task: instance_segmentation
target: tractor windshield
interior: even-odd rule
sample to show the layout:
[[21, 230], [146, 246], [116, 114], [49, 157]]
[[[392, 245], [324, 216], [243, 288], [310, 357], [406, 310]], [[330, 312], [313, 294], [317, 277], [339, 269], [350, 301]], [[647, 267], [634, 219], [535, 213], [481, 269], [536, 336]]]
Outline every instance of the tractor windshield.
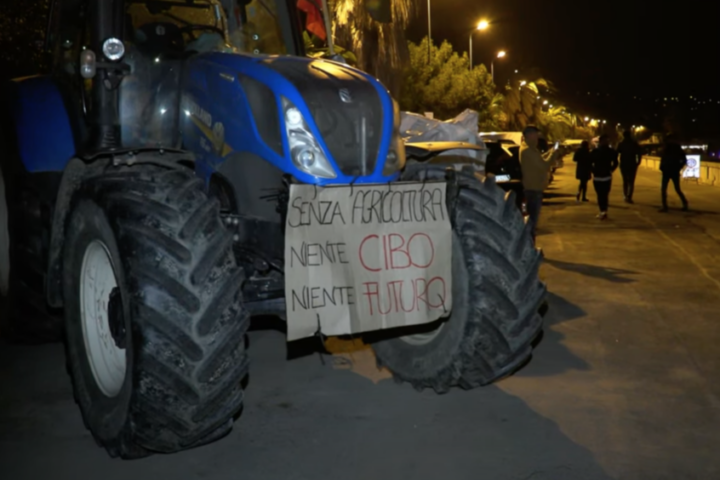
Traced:
[[222, 48], [228, 44], [226, 17], [218, 1], [197, 1], [193, 2], [173, 1], [137, 1], [129, 0], [127, 4], [126, 24], [128, 41], [143, 49], [157, 52], [208, 51]]
[[128, 33], [129, 41], [153, 53], [171, 50], [188, 52], [227, 51], [235, 51], [258, 54], [284, 54], [286, 51], [278, 20], [277, 7], [275, 0], [197, 0], [191, 1], [175, 0], [147, 1], [127, 0], [128, 18], [132, 31]]

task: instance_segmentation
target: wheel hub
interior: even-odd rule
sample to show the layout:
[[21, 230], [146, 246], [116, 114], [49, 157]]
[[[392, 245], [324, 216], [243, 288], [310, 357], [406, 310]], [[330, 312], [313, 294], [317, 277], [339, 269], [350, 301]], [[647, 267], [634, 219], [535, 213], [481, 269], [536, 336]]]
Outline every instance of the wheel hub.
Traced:
[[94, 240], [87, 246], [84, 256], [80, 276], [80, 298], [81, 322], [87, 358], [98, 388], [108, 397], [115, 397], [120, 391], [124, 383], [127, 367], [124, 318], [121, 298], [111, 258], [106, 245], [99, 240]]
[[403, 336], [399, 338], [406, 343], [415, 346], [422, 346], [431, 343], [440, 333], [443, 329], [446, 321], [441, 321], [439, 324], [433, 323], [414, 334]]
[[124, 312], [119, 288], [115, 287], [111, 292], [109, 297], [108, 312], [109, 327], [111, 334], [116, 346], [120, 349], [126, 349], [126, 331], [124, 317]]

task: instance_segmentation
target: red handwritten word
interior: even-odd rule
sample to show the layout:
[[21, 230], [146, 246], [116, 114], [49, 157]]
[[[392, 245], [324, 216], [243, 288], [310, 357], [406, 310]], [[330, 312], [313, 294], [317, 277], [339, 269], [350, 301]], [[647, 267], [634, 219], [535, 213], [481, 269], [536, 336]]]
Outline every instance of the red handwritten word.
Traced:
[[[373, 272], [379, 272], [383, 270], [382, 265], [375, 265], [367, 260], [373, 257], [370, 252], [382, 253], [384, 260], [384, 270], [395, 270], [413, 267], [422, 269], [426, 269], [434, 262], [435, 251], [432, 239], [426, 233], [415, 233], [406, 240], [404, 235], [394, 233], [381, 236], [373, 234], [364, 238], [360, 244], [359, 251], [359, 258], [362, 265], [366, 270]], [[417, 252], [426, 252], [430, 251], [429, 260], [424, 263]]]
[[387, 282], [381, 290], [380, 282], [369, 282], [363, 283], [364, 288], [363, 295], [367, 300], [371, 316], [377, 312], [381, 315], [403, 312], [407, 313], [420, 312], [423, 308], [427, 311], [441, 309], [445, 310], [446, 288], [446, 281], [441, 277], [435, 277], [429, 280], [422, 278], [411, 280], [399, 280]]

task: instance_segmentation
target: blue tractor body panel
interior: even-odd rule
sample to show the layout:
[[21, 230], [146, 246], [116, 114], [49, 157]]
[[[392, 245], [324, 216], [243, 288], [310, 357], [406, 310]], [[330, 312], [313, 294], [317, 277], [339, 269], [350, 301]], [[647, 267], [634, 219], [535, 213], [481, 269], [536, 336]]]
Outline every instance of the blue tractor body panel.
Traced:
[[62, 172], [69, 161], [76, 153], [74, 137], [69, 117], [61, 93], [52, 79], [46, 75], [17, 79], [12, 82], [15, 90], [12, 100], [13, 104], [11, 113], [16, 129], [18, 152], [26, 171], [30, 173], [53, 172]]
[[[398, 174], [383, 176], [383, 170], [390, 146], [394, 125], [393, 101], [388, 91], [375, 79], [361, 71], [336, 63], [297, 57], [264, 57], [239, 54], [211, 53], [195, 56], [185, 64], [181, 105], [180, 124], [184, 147], [194, 152], [198, 158], [197, 172], [207, 180], [218, 170], [231, 154], [246, 153], [262, 158], [284, 173], [292, 175], [301, 183], [323, 185], [360, 183], [384, 183], [398, 179]], [[272, 62], [299, 62], [301, 68], [314, 68], [313, 63], [329, 68], [337, 75], [344, 75], [348, 80], [372, 84], [382, 107], [382, 123], [379, 146], [373, 171], [361, 176], [344, 174], [333, 156], [304, 98], [293, 83], [272, 67]], [[292, 162], [284, 125], [285, 119], [280, 97], [290, 101], [299, 109], [337, 176], [332, 179], [316, 177], [302, 171]], [[266, 115], [270, 110], [279, 120], [281, 146], [269, 145], [258, 127], [258, 112], [253, 111], [247, 93], [239, 81], [240, 77], [247, 77], [267, 87], [272, 93], [272, 104], [263, 105]], [[318, 89], [329, 88], [320, 81]]]
[[[359, 183], [384, 183], [398, 179], [398, 173], [384, 177], [383, 170], [393, 135], [393, 103], [389, 92], [374, 78], [356, 69], [328, 61], [297, 57], [274, 57], [221, 53], [205, 53], [188, 59], [183, 69], [180, 118], [179, 124], [183, 147], [195, 153], [198, 160], [196, 170], [207, 182], [218, 170], [231, 154], [249, 154], [263, 159], [284, 173], [291, 175], [302, 183], [323, 185]], [[351, 80], [372, 85], [379, 99], [382, 110], [379, 147], [372, 171], [359, 175], [351, 175], [344, 173], [333, 156], [303, 96], [292, 82], [271, 66], [274, 62], [297, 62], [303, 68], [314, 68], [319, 65]], [[61, 172], [77, 151], [71, 124], [62, 95], [50, 76], [37, 76], [14, 80], [13, 84], [15, 89], [13, 112], [20, 157], [28, 173]], [[283, 97], [294, 104], [306, 120], [311, 131], [337, 176], [331, 179], [315, 177], [299, 169], [292, 161], [284, 124], [285, 119], [281, 101]], [[272, 104], [263, 105], [265, 112], [273, 110], [278, 120], [278, 145], [271, 145], [258, 128], [258, 112], [251, 109], [251, 101], [238, 78], [247, 77], [268, 88], [272, 95]], [[317, 89], [333, 88], [318, 82]]]

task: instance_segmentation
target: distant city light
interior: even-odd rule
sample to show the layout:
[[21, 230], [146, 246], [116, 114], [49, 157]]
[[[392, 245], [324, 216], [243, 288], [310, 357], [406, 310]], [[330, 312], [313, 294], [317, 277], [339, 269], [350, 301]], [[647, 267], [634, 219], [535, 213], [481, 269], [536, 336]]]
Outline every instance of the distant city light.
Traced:
[[543, 101], [543, 105], [547, 105], [549, 103], [548, 100], [544, 100], [546, 101]]
[[523, 80], [523, 81], [520, 82], [520, 86], [524, 86], [528, 83], [527, 82]]

